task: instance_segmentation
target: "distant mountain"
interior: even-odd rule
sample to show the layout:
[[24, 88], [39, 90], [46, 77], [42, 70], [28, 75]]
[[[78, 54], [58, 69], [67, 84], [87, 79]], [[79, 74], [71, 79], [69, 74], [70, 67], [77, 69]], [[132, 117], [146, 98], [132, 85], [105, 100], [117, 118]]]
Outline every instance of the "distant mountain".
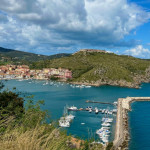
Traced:
[[66, 53], [59, 54], [48, 56], [44, 55], [40, 55], [32, 53], [20, 51], [16, 50], [8, 49], [0, 47], [0, 60], [2, 64], [2, 62], [5, 63], [10, 63], [25, 64], [30, 64], [32, 62], [44, 60], [50, 59], [59, 58], [71, 55], [69, 54], [64, 54]]

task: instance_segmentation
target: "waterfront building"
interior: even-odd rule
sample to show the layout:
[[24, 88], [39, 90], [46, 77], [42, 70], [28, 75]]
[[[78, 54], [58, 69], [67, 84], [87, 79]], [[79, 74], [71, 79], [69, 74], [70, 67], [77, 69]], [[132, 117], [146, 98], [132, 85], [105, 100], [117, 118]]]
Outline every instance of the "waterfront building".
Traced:
[[45, 68], [41, 70], [37, 69], [38, 70], [30, 70], [28, 66], [26, 65], [17, 65], [19, 66], [13, 65], [8, 65], [4, 66], [5, 65], [1, 66], [0, 67], [0, 78], [26, 78], [43, 79], [48, 79], [52, 76], [65, 80], [70, 79], [68, 78], [72, 78], [72, 72], [70, 70], [61, 68], [55, 69], [57, 68]]

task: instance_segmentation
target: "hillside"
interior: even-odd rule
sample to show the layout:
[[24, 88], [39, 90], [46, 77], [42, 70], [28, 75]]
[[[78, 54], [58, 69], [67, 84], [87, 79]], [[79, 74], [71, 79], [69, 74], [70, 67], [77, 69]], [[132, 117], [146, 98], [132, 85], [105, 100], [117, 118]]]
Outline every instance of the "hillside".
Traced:
[[39, 61], [49, 59], [60, 58], [65, 56], [69, 56], [71, 54], [65, 54], [65, 53], [48, 56], [44, 55], [40, 55], [32, 53], [20, 51], [16, 50], [8, 49], [0, 47], [0, 59], [1, 63], [10, 63], [25, 64], [30, 64], [30, 62]]
[[136, 58], [130, 56], [120, 55], [112, 54], [114, 53], [100, 52], [98, 53], [97, 51], [93, 52], [84, 51], [82, 50], [68, 57], [65, 57], [57, 59], [42, 61], [31, 64], [31, 68], [32, 68], [52, 67], [57, 68], [59, 67], [71, 69], [73, 73], [73, 78], [71, 82], [73, 83], [80, 84], [88, 84], [97, 86], [102, 85], [116, 85], [123, 86], [139, 88], [138, 87], [141, 82], [148, 82], [150, 81], [149, 76], [150, 78], [150, 61]]

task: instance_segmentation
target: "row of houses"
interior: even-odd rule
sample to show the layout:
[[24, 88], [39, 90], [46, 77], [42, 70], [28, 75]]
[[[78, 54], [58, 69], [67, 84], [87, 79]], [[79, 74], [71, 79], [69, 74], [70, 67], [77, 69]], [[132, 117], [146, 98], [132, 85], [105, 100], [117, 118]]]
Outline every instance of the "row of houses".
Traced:
[[0, 78], [14, 78], [12, 79], [16, 78], [23, 79], [21, 78], [28, 79], [32, 78], [35, 79], [48, 79], [52, 77], [60, 78], [61, 79], [66, 80], [72, 78], [72, 72], [70, 70], [61, 68], [55, 69], [57, 68], [44, 68], [41, 70], [33, 70], [29, 69], [29, 66], [25, 65], [4, 65], [6, 66], [2, 65], [4, 66], [0, 66]]

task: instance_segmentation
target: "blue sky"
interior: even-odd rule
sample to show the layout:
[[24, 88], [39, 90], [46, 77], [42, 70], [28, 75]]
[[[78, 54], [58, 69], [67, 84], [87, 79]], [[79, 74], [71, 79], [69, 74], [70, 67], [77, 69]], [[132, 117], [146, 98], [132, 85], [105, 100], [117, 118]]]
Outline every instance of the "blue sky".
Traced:
[[130, 55], [141, 58], [150, 58], [150, 0], [80, 0], [6, 0], [0, 0], [1, 3], [0, 8], [0, 46], [3, 47], [41, 54], [49, 55], [59, 53], [72, 53], [80, 49], [84, 48], [88, 48], [103, 49], [119, 54], [125, 54]]

